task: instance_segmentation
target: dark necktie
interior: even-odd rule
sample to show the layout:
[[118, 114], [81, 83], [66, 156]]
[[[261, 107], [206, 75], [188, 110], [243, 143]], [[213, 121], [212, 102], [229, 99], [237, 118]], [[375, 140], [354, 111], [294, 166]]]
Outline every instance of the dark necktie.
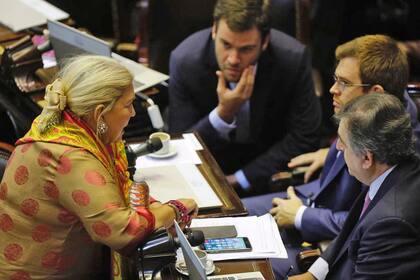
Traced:
[[250, 109], [250, 104], [248, 99], [241, 107], [239, 111], [236, 116], [237, 125], [235, 137], [236, 142], [243, 143], [249, 142], [248, 141], [250, 133], [249, 123], [250, 121], [249, 117]]

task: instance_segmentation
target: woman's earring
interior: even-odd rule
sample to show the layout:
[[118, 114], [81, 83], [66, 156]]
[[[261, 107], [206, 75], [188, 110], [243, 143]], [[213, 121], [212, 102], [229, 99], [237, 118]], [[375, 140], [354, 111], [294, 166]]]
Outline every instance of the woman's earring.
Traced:
[[101, 119], [100, 118], [98, 122], [97, 133], [100, 135], [102, 135], [106, 133], [108, 129], [108, 125]]

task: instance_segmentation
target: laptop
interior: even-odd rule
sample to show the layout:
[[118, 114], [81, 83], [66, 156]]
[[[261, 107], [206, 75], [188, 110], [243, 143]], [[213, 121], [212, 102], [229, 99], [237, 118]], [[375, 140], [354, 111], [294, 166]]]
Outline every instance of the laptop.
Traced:
[[263, 275], [258, 271], [254, 272], [250, 272], [230, 274], [211, 276], [207, 277], [205, 269], [197, 256], [194, 252], [190, 244], [186, 238], [178, 224], [174, 222], [178, 238], [184, 257], [185, 262], [188, 270], [189, 275], [189, 279], [198, 280], [253, 280], [264, 280]]
[[68, 26], [58, 21], [48, 20], [47, 23], [50, 34], [50, 40], [55, 51], [56, 58], [59, 65], [62, 65], [64, 59], [72, 56], [89, 53], [90, 54], [101, 55], [114, 58], [121, 64], [127, 68], [134, 76], [133, 86], [136, 93], [151, 87], [168, 79], [169, 76], [151, 69], [124, 57], [112, 52], [111, 47], [108, 43], [95, 37]]

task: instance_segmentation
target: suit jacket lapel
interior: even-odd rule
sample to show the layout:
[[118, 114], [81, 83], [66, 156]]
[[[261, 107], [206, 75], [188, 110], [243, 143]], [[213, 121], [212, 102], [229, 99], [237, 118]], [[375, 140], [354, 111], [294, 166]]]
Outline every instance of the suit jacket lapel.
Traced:
[[336, 144], [337, 140], [336, 140], [330, 145], [329, 149], [325, 162], [325, 164], [322, 170], [320, 177], [321, 183], [323, 182], [330, 171], [334, 163], [336, 162], [338, 150], [337, 151]]
[[367, 208], [362, 217], [360, 217], [360, 221], [362, 221], [367, 214], [371, 211], [387, 192], [399, 182], [399, 177], [401, 166], [398, 166], [390, 173], [382, 184], [374, 198], [370, 203]]
[[316, 199], [322, 192], [336, 177], [343, 168], [345, 168], [345, 162], [343, 153], [340, 153], [340, 154], [335, 160], [333, 164], [327, 173], [325, 177], [326, 178], [321, 178], [320, 183], [320, 189], [314, 197], [313, 200], [317, 200]]
[[[399, 179], [400, 169], [401, 171], [401, 166], [397, 166], [387, 177], [380, 187], [377, 193], [361, 217], [360, 216], [361, 211], [363, 207], [365, 197], [367, 190], [363, 191], [359, 196], [357, 200], [353, 206], [350, 212], [340, 235], [342, 234], [347, 235], [346, 240], [341, 249], [334, 262], [335, 263], [340, 259], [347, 250], [351, 241], [356, 230], [363, 222], [368, 214], [385, 195], [388, 191], [396, 185]], [[350, 226], [353, 224], [353, 227]]]
[[332, 263], [332, 266], [339, 260], [342, 255], [347, 249], [350, 238], [358, 222], [361, 211], [363, 207], [364, 201], [365, 196], [368, 191], [367, 186], [360, 194], [350, 210], [346, 220], [341, 231], [336, 240], [334, 246], [336, 249], [334, 253], [330, 255], [330, 263]]
[[256, 142], [263, 126], [261, 124], [265, 114], [266, 110], [266, 106], [267, 100], [271, 91], [270, 88], [273, 84], [269, 81], [273, 79], [273, 75], [279, 73], [273, 73], [272, 68], [273, 63], [270, 59], [270, 46], [261, 55], [258, 63], [256, 77], [254, 86], [253, 93], [250, 100], [250, 125], [251, 139]]

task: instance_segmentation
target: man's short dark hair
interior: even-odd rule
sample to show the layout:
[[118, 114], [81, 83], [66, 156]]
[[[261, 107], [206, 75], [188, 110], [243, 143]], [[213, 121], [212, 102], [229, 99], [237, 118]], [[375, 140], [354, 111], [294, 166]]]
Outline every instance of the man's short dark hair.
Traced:
[[249, 30], [255, 26], [261, 32], [261, 38], [265, 38], [269, 34], [270, 26], [270, 15], [269, 17], [270, 0], [218, 0], [214, 9], [213, 17], [216, 27], [221, 19], [224, 19], [230, 29], [236, 32], [241, 32]]
[[403, 105], [395, 96], [385, 93], [372, 93], [355, 98], [347, 103], [340, 112], [334, 116], [339, 122], [344, 124], [348, 135], [348, 143], [356, 154], [363, 155], [370, 151], [373, 155], [375, 160], [390, 166], [401, 163], [411, 158], [415, 157], [414, 141], [410, 118]]

